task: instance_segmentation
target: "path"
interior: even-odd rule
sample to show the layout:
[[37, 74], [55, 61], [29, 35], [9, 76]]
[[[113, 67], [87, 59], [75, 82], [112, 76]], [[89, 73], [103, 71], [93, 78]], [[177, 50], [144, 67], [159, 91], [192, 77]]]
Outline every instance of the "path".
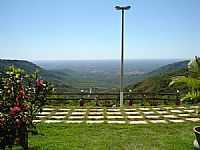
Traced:
[[54, 123], [62, 123], [60, 122], [67, 123], [106, 123], [113, 124], [111, 123], [118, 124], [133, 124], [166, 123], [181, 123], [189, 121], [192, 122], [196, 122], [200, 121], [200, 120], [196, 113], [197, 111], [198, 106], [192, 106], [190, 107], [149, 107], [127, 108], [122, 109], [116, 108], [67, 108], [45, 107], [41, 113], [37, 115], [37, 119], [33, 121], [35, 122]]

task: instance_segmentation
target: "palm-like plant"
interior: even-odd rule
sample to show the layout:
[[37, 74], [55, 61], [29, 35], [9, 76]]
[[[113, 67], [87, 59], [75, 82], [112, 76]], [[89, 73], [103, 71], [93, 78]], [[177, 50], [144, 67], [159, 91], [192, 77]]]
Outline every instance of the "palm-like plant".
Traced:
[[196, 55], [195, 59], [191, 60], [188, 65], [188, 71], [189, 73], [187, 77], [185, 76], [178, 76], [172, 79], [172, 80], [169, 85], [171, 86], [173, 85], [182, 84], [186, 84], [190, 90], [185, 94], [181, 100], [183, 101], [186, 100], [191, 100], [195, 101], [200, 102], [200, 57], [197, 57]]

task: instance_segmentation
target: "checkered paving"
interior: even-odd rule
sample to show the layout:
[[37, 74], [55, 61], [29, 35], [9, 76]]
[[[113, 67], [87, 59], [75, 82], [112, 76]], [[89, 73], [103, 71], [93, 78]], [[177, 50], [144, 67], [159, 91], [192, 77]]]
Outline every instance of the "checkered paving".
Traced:
[[37, 115], [35, 120], [33, 121], [36, 123], [42, 122], [47, 123], [62, 123], [60, 122], [67, 123], [98, 123], [121, 124], [145, 124], [154, 123], [152, 124], [161, 123], [172, 123], [195, 122], [199, 122], [200, 120], [197, 113], [198, 107], [199, 106], [192, 106], [190, 107], [150, 107], [126, 108], [122, 109], [116, 108], [65, 108], [47, 107], [43, 108], [43, 111]]

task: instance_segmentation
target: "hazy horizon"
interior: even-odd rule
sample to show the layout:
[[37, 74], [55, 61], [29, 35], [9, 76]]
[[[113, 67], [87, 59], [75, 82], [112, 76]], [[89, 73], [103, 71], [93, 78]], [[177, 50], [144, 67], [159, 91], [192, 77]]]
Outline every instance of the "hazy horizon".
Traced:
[[[93, 58], [89, 59], [55, 59], [57, 58], [51, 59], [24, 59], [8, 58], [0, 58], [0, 59], [5, 60], [21, 60], [34, 62], [37, 61], [105, 61], [103, 60], [107, 61], [105, 60], [121, 61], [121, 59], [115, 59], [109, 58], [111, 59], [107, 58], [109, 59], [91, 59]], [[195, 57], [190, 58], [134, 58], [136, 59], [132, 58], [126, 59], [125, 57], [124, 61], [137, 60], [181, 60], [179, 61], [184, 60], [189, 60], [193, 58]]]

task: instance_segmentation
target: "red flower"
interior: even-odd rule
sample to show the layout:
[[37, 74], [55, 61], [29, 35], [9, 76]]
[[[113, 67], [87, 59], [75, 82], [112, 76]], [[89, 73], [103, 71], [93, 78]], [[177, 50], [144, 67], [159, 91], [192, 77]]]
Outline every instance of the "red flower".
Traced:
[[13, 115], [17, 115], [15, 114], [21, 111], [21, 108], [18, 106], [15, 106], [10, 108], [10, 113]]
[[19, 106], [19, 100], [20, 96], [17, 96], [16, 98], [16, 102], [15, 106]]
[[22, 98], [23, 97], [25, 96], [25, 92], [22, 88], [19, 92], [19, 94]]
[[42, 88], [43, 90], [44, 85], [44, 81], [42, 80], [36, 80], [36, 87], [41, 90]]

